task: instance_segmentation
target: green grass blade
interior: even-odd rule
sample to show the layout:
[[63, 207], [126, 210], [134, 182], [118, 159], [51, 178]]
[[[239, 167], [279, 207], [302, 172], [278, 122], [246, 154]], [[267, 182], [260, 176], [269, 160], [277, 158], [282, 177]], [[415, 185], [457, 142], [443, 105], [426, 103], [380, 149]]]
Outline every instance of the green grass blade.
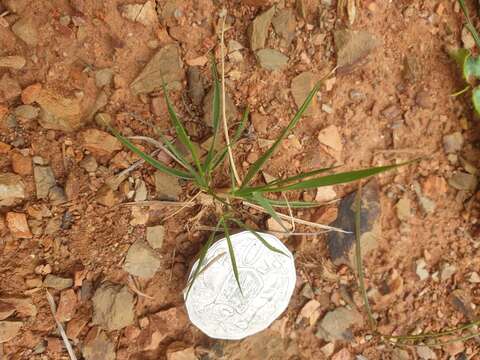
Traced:
[[308, 107], [316, 94], [320, 88], [321, 82], [318, 82], [314, 88], [310, 92], [304, 102], [288, 125], [282, 132], [272, 145], [255, 163], [251, 165], [243, 181], [243, 187], [247, 186], [254, 177], [262, 168], [266, 161], [270, 159], [279, 145], [285, 138], [289, 133], [297, 124]]
[[[231, 146], [233, 146], [237, 143], [241, 136], [245, 128], [249, 113], [249, 108], [245, 109], [245, 110], [240, 123], [236, 130], [231, 142]], [[212, 165], [211, 170], [214, 170], [225, 158], [228, 152], [228, 148], [225, 146], [224, 148], [217, 153], [213, 161]]]
[[235, 194], [240, 196], [253, 193], [254, 192], [262, 192], [267, 191], [274, 186], [279, 187], [287, 184], [292, 182], [296, 182], [302, 180], [306, 178], [311, 177], [330, 170], [337, 168], [337, 166], [333, 167], [323, 168], [304, 173], [299, 174], [295, 176], [289, 177], [286, 179], [277, 179], [264, 185], [255, 187], [247, 187], [239, 190]]
[[267, 213], [284, 229], [284, 231], [288, 233], [289, 231], [285, 226], [283, 222], [278, 215], [271, 204], [270, 204], [269, 200], [263, 197], [260, 193], [254, 192], [252, 195], [253, 199], [263, 208], [264, 208]]
[[458, 0], [458, 1], [463, 12], [467, 22], [466, 26], [472, 35], [478, 48], [480, 49], [480, 37], [470, 18], [468, 9], [465, 4], [464, 0]]
[[220, 96], [220, 82], [218, 78], [218, 74], [215, 61], [212, 56], [212, 68], [211, 70], [212, 74], [214, 91], [213, 96], [212, 107], [213, 105], [212, 114], [213, 136], [212, 142], [205, 161], [204, 168], [206, 173], [208, 173], [210, 169], [210, 166], [214, 156], [214, 152], [217, 139], [220, 128], [220, 113], [221, 109]]
[[409, 163], [409, 162], [397, 165], [392, 165], [377, 167], [335, 174], [307, 180], [290, 185], [278, 187], [273, 187], [264, 191], [275, 192], [280, 192], [296, 190], [303, 190], [320, 187], [352, 182], [358, 180], [362, 179], [384, 172]]
[[202, 177], [203, 175], [203, 169], [200, 162], [197, 152], [190, 139], [185, 129], [182, 124], [178, 118], [169, 98], [167, 89], [165, 83], [163, 85], [164, 94], [166, 102], [169, 115], [172, 122], [175, 128], [177, 135], [179, 139], [185, 146], [191, 154], [195, 164]]
[[111, 131], [118, 140], [126, 147], [136, 154], [146, 162], [153, 166], [160, 171], [173, 176], [181, 178], [190, 180], [196, 177], [192, 174], [172, 168], [166, 166], [149, 155], [145, 153], [137, 147], [126, 138], [119, 133], [116, 129], [110, 128]]
[[158, 132], [158, 137], [159, 135], [160, 139], [165, 146], [177, 159], [180, 162], [186, 167], [190, 170], [193, 169], [188, 161], [177, 147], [162, 134]]
[[225, 220], [223, 218], [222, 221], [225, 233], [230, 258], [235, 278], [241, 294], [242, 294], [243, 297], [243, 291], [241, 287], [238, 269], [236, 261], [233, 247], [229, 233], [228, 227]]
[[[312, 201], [288, 201], [288, 204], [286, 201], [282, 200], [276, 200], [268, 199], [268, 200], [273, 207], [282, 208], [312, 208], [322, 206], [326, 205], [323, 203]], [[246, 200], [255, 204], [259, 205], [253, 197], [245, 197]]]
[[197, 278], [200, 273], [203, 264], [208, 250], [212, 244], [215, 237], [215, 235], [218, 231], [221, 225], [222, 221], [222, 219], [220, 219], [217, 223], [215, 229], [211, 234], [209, 238], [205, 244], [202, 248], [199, 255], [198, 265], [196, 268], [191, 280], [186, 294], [186, 298], [188, 298], [189, 293], [192, 287], [194, 282]]
[[233, 218], [229, 219], [234, 222], [240, 227], [254, 234], [254, 235], [265, 247], [271, 251], [281, 254], [288, 257], [288, 255], [287, 254], [268, 243], [260, 234], [239, 220]]
[[158, 134], [165, 146], [172, 154], [194, 177], [196, 181], [199, 186], [206, 186], [206, 184], [204, 180], [198, 173], [184, 156], [181, 152], [172, 142], [165, 138], [166, 137], [162, 134], [160, 133]]

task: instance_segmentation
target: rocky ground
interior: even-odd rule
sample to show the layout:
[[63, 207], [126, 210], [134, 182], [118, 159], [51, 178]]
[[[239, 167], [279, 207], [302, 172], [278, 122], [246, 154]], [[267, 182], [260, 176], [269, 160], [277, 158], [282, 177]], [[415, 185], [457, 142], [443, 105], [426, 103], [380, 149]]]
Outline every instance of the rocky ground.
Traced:
[[[209, 145], [212, 98], [209, 53], [220, 57], [218, 33], [226, 9], [226, 54], [227, 117], [231, 124], [237, 123], [245, 106], [251, 109], [248, 127], [234, 154], [243, 174], [280, 133], [317, 80], [339, 65], [337, 72], [328, 77], [306, 115], [264, 170], [264, 178], [289, 175], [319, 167], [343, 164], [345, 169], [387, 164], [420, 158], [416, 163], [385, 174], [366, 185], [363, 193], [362, 236], [366, 287], [380, 335], [401, 335], [444, 330], [477, 319], [480, 302], [480, 228], [478, 224], [480, 192], [476, 194], [480, 133], [467, 98], [449, 96], [463, 87], [459, 74], [444, 50], [448, 46], [475, 47], [457, 3], [449, 0], [348, 1], [278, 0], [189, 1], [185, 0], [0, 0], [0, 359], [69, 359], [56, 322], [61, 323], [78, 359], [157, 359], [180, 360], [207, 359], [480, 359], [479, 339], [454, 340], [440, 346], [427, 342], [401, 348], [372, 335], [354, 272], [353, 237], [335, 233], [291, 236], [284, 240], [297, 259], [297, 288], [287, 311], [267, 330], [240, 342], [217, 341], [206, 337], [187, 320], [182, 297], [188, 270], [209, 232], [201, 228], [215, 224], [215, 211], [203, 200], [176, 213], [181, 203], [191, 198], [193, 189], [142, 164], [107, 131], [104, 124], [111, 123], [125, 135], [155, 138], [161, 133], [175, 139], [161, 90], [162, 75], [169, 87], [174, 104], [199, 150]], [[289, 195], [307, 200], [342, 200], [315, 210], [296, 211], [296, 216], [308, 221], [353, 229], [352, 206], [356, 186], [348, 185]], [[276, 226], [262, 213], [246, 208], [250, 225], [274, 231]], [[137, 144], [167, 164], [171, 159], [144, 138], [137, 138]], [[53, 315], [45, 290], [53, 296], [56, 308]], [[299, 225], [296, 232], [315, 232], [315, 228]]]

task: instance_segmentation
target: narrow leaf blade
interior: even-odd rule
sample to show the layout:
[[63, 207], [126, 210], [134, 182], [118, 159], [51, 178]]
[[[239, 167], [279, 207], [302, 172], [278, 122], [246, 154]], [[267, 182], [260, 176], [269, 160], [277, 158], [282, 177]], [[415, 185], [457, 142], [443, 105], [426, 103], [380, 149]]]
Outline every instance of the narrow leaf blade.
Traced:
[[[232, 146], [236, 144], [240, 138], [245, 128], [246, 122], [248, 118], [249, 112], [248, 107], [244, 112], [241, 122], [237, 128], [233, 138], [232, 137], [231, 146]], [[212, 168], [210, 169], [214, 170], [225, 158], [228, 152], [228, 148], [225, 146], [222, 150], [217, 153], [213, 161]]]
[[287, 232], [289, 231], [285, 226], [283, 222], [278, 215], [270, 203], [268, 199], [265, 198], [255, 191], [252, 195], [253, 199], [261, 206], [265, 209], [270, 216]]
[[220, 128], [220, 113], [221, 109], [220, 94], [220, 82], [218, 78], [218, 74], [215, 61], [212, 56], [212, 76], [214, 83], [213, 85], [214, 91], [213, 95], [212, 108], [213, 106], [212, 113], [213, 137], [211, 145], [206, 158], [204, 167], [206, 172], [208, 173], [210, 169], [210, 166], [214, 156], [215, 148], [218, 135]]
[[336, 168], [338, 167], [330, 167], [328, 168], [324, 168], [318, 169], [304, 173], [299, 174], [295, 176], [289, 177], [285, 179], [277, 179], [268, 183], [265, 185], [254, 187], [248, 187], [241, 189], [234, 194], [238, 195], [243, 195], [250, 194], [254, 192], [268, 192], [270, 188], [274, 186], [279, 187], [287, 184], [293, 182], [299, 181], [319, 174]]
[[186, 294], [186, 298], [187, 298], [194, 283], [200, 273], [203, 264], [208, 250], [212, 244], [216, 234], [221, 225], [221, 218], [217, 223], [215, 230], [212, 232], [209, 238], [205, 244], [202, 248], [199, 255], [198, 265], [195, 270], [194, 274], [193, 274]]
[[185, 129], [182, 124], [178, 118], [176, 113], [170, 101], [166, 87], [165, 82], [163, 85], [165, 100], [166, 100], [167, 108], [171, 120], [175, 128], [178, 137], [180, 141], [184, 144], [191, 154], [197, 168], [201, 175], [203, 173], [203, 169], [200, 164], [199, 158], [197, 152], [190, 139]]
[[467, 21], [466, 27], [469, 30], [473, 37], [478, 48], [480, 48], [480, 37], [476, 29], [472, 23], [470, 18], [468, 9], [466, 5], [465, 4], [464, 0], [458, 0], [459, 3], [463, 13]]
[[235, 219], [230, 219], [233, 221], [239, 226], [252, 233], [253, 233], [256, 238], [266, 247], [271, 251], [281, 254], [288, 257], [288, 255], [287, 254], [268, 243], [260, 234], [253, 229], [249, 227], [245, 224], [239, 220]]
[[153, 166], [160, 171], [173, 176], [185, 179], [193, 179], [194, 177], [192, 174], [172, 168], [166, 166], [141, 150], [126, 138], [119, 133], [116, 129], [112, 128], [110, 130], [119, 141], [126, 147], [130, 150], [135, 153], [139, 156], [146, 162]]
[[288, 134], [296, 125], [299, 121], [304, 113], [307, 109], [316, 94], [320, 88], [321, 82], [318, 82], [314, 88], [310, 92], [304, 102], [288, 125], [282, 132], [272, 145], [255, 163], [251, 165], [243, 181], [243, 186], [248, 185], [255, 175], [258, 173], [265, 163], [267, 161], [272, 157], [275, 151], [279, 145], [285, 138]]
[[347, 172], [340, 173], [307, 180], [290, 185], [278, 187], [273, 187], [267, 190], [273, 192], [280, 192], [296, 190], [303, 190], [320, 187], [352, 182], [358, 180], [362, 179], [387, 171], [409, 163], [411, 162], [402, 164], [374, 167], [366, 169]]
[[[275, 200], [269, 199], [270, 204], [275, 208], [275, 207], [280, 208], [312, 208], [316, 207], [323, 206], [326, 204], [324, 203], [317, 202], [311, 201], [288, 201], [288, 204], [286, 201], [282, 200]], [[250, 202], [255, 203], [260, 206], [255, 200], [253, 197], [245, 197], [246, 200]]]
[[223, 225], [227, 242], [229, 254], [235, 278], [241, 294], [242, 294], [243, 297], [243, 291], [241, 287], [238, 269], [235, 256], [233, 247], [229, 233], [228, 227], [225, 221], [226, 220], [222, 220]]

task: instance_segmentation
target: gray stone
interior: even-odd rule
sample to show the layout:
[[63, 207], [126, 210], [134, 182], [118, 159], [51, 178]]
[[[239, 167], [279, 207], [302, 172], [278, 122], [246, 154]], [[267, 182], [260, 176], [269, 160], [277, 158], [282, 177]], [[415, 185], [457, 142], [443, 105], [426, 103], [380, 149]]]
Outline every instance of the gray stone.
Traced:
[[465, 25], [462, 29], [461, 36], [462, 41], [464, 49], [472, 49], [475, 45], [475, 41], [471, 33]]
[[32, 160], [34, 165], [43, 165], [41, 166], [47, 165], [49, 164], [48, 160], [43, 158], [44, 157], [39, 156], [35, 155], [37, 156], [33, 156]]
[[87, 342], [83, 345], [82, 349], [82, 354], [85, 360], [116, 360], [115, 345], [110, 341], [104, 332], [99, 332], [93, 339], [89, 338]]
[[477, 187], [478, 183], [478, 178], [474, 175], [462, 172], [458, 172], [452, 176], [448, 181], [449, 185], [458, 190], [464, 190], [470, 192], [474, 192]]
[[360, 313], [355, 310], [344, 307], [340, 307], [327, 313], [320, 322], [316, 336], [328, 341], [353, 341], [353, 335], [350, 329], [354, 325], [361, 326], [363, 323], [363, 319]]
[[158, 226], [147, 227], [146, 232], [146, 239], [150, 246], [154, 249], [159, 249], [162, 247], [164, 240], [165, 232], [165, 228], [161, 225], [156, 225]]
[[0, 102], [12, 100], [16, 98], [21, 94], [22, 90], [18, 81], [14, 78], [10, 77], [8, 73], [5, 73], [0, 80]]
[[421, 346], [416, 346], [416, 351], [418, 356], [423, 360], [432, 360], [437, 359], [437, 357], [434, 351], [428, 347], [423, 345], [419, 345]]
[[62, 26], [67, 26], [69, 25], [71, 21], [71, 17], [68, 15], [64, 15], [62, 16], [61, 16], [59, 20], [60, 24], [64, 25]]
[[44, 89], [40, 89], [37, 93], [34, 99], [40, 106], [40, 115], [38, 121], [43, 128], [68, 132], [74, 131], [82, 126], [85, 121], [83, 114], [82, 100], [79, 98], [67, 98], [57, 93]]
[[[204, 118], [204, 122], [211, 127], [213, 126], [212, 106], [213, 102], [214, 89], [212, 87], [204, 98], [203, 106]], [[230, 95], [226, 91], [225, 97], [226, 111], [226, 115], [227, 123], [231, 124], [237, 119], [238, 115], [238, 111]], [[222, 113], [222, 102], [220, 102], [220, 113]]]
[[420, 280], [422, 281], [428, 279], [430, 275], [428, 270], [426, 269], [426, 265], [427, 265], [424, 259], [423, 258], [416, 261], [416, 273]]
[[113, 77], [113, 70], [109, 68], [104, 68], [106, 69], [97, 70], [95, 73], [95, 81], [97, 88], [101, 88], [105, 86], [109, 86], [111, 84]]
[[163, 81], [168, 85], [169, 89], [180, 89], [181, 85], [180, 81], [183, 79], [184, 75], [179, 49], [177, 45], [166, 45], [157, 52], [144, 68], [134, 81], [130, 85], [132, 92], [136, 95], [143, 93], [148, 93], [157, 90], [162, 89]]
[[408, 352], [408, 351], [396, 348], [392, 352], [392, 360], [410, 360], [410, 356]]
[[239, 63], [244, 61], [243, 56], [240, 51], [235, 51], [228, 54], [229, 60], [230, 60], [235, 63]]
[[123, 267], [124, 270], [133, 275], [148, 279], [154, 276], [156, 272], [160, 266], [161, 262], [160, 260], [150, 247], [145, 244], [138, 241], [131, 245], [127, 253]]
[[273, 49], [262, 49], [256, 52], [257, 59], [261, 67], [267, 70], [273, 71], [276, 70], [280, 70], [286, 66], [288, 62], [289, 58], [285, 55], [278, 51]]
[[380, 45], [380, 41], [371, 34], [364, 31], [354, 31], [346, 29], [341, 30], [334, 31], [334, 38], [337, 56], [337, 66], [345, 71], [349, 71], [356, 64], [367, 57], [371, 51]]
[[62, 204], [68, 201], [67, 197], [63, 188], [59, 186], [55, 185], [50, 189], [48, 198], [52, 203], [53, 205], [57, 205]]
[[[335, 265], [345, 264], [355, 268], [355, 206], [356, 192], [353, 192], [342, 199], [339, 206], [339, 210], [337, 218], [331, 225], [349, 232], [350, 233], [330, 232], [327, 235], [327, 244], [330, 257]], [[379, 193], [377, 181], [373, 180], [363, 187], [362, 191], [360, 228], [361, 232], [361, 252], [363, 257], [370, 251], [376, 248], [378, 239], [381, 232], [380, 216], [381, 212], [379, 201]]]
[[23, 17], [18, 20], [11, 28], [13, 33], [28, 45], [34, 47], [38, 44], [38, 27], [32, 22], [30, 17]]
[[275, 12], [275, 7], [273, 6], [268, 10], [257, 16], [252, 22], [249, 26], [248, 31], [251, 51], [255, 51], [264, 48], [268, 34], [268, 30]]
[[15, 70], [19, 70], [23, 68], [25, 66], [26, 62], [25, 58], [21, 56], [11, 55], [13, 56], [6, 56], [0, 57], [0, 68], [10, 68]]
[[0, 344], [7, 342], [14, 338], [19, 333], [22, 326], [23, 326], [23, 322], [17, 321], [0, 321]]
[[25, 186], [20, 176], [12, 173], [0, 173], [0, 206], [7, 205], [12, 205], [16, 200], [25, 199]]
[[188, 88], [190, 96], [192, 103], [196, 106], [201, 106], [202, 102], [205, 95], [205, 90], [201, 74], [201, 72], [198, 67], [189, 67], [187, 71]]
[[94, 172], [97, 170], [98, 166], [98, 164], [95, 158], [91, 155], [87, 155], [85, 158], [80, 161], [79, 165], [86, 171], [90, 173]]
[[228, 45], [228, 53], [229, 53], [241, 50], [244, 48], [242, 44], [235, 40], [229, 40]]
[[472, 321], [477, 318], [474, 309], [474, 305], [470, 293], [464, 290], [456, 289], [451, 294], [449, 298], [451, 304], [455, 310], [463, 314], [468, 320]]
[[182, 190], [177, 178], [171, 175], [169, 175], [159, 171], [155, 171], [154, 178], [157, 195], [162, 199], [173, 200], [178, 200]]
[[158, 25], [158, 16], [156, 10], [156, 4], [154, 0], [150, 0], [142, 4], [130, 4], [122, 6], [122, 16], [127, 19], [131, 21], [138, 22], [148, 27], [153, 27]]
[[397, 217], [400, 221], [408, 221], [411, 217], [412, 216], [411, 205], [410, 199], [409, 198], [405, 196], [398, 201], [395, 207], [396, 207], [396, 211]]
[[434, 212], [436, 208], [436, 202], [426, 196], [424, 196], [421, 190], [420, 184], [416, 181], [413, 183], [413, 187], [416, 194], [419, 202], [423, 211], [428, 214], [430, 214]]
[[37, 199], [47, 199], [51, 188], [55, 186], [56, 183], [53, 172], [50, 166], [39, 166], [35, 165], [34, 168], [34, 177], [36, 189], [36, 193]]
[[40, 109], [36, 107], [31, 105], [19, 105], [21, 106], [16, 107], [14, 111], [15, 116], [20, 117], [31, 120], [37, 118], [39, 114]]
[[73, 280], [70, 278], [63, 278], [55, 275], [49, 274], [48, 274], [44, 280], [43, 282], [43, 286], [50, 288], [52, 288], [58, 290], [63, 290], [69, 288], [73, 285]]
[[134, 320], [134, 296], [128, 289], [126, 286], [116, 285], [105, 281], [96, 291], [92, 299], [93, 307], [93, 317], [92, 321], [94, 325], [98, 325], [104, 329], [111, 331], [119, 330], [132, 324]]
[[310, 284], [308, 283], [306, 283], [303, 287], [301, 291], [301, 295], [306, 298], [309, 299], [314, 299], [314, 293], [312, 288]]
[[293, 39], [295, 35], [296, 26], [296, 22], [295, 15], [293, 9], [289, 8], [284, 8], [279, 11], [272, 21], [275, 32], [284, 39], [287, 45], [289, 45]]
[[144, 201], [147, 199], [148, 193], [147, 187], [145, 182], [143, 180], [139, 179], [137, 179], [135, 183], [135, 194], [134, 201], [137, 202]]
[[440, 273], [440, 278], [442, 281], [446, 281], [450, 279], [456, 272], [457, 269], [455, 265], [451, 265], [451, 264], [446, 263], [442, 265]]
[[443, 143], [444, 151], [447, 153], [454, 153], [459, 151], [462, 149], [464, 142], [463, 136], [460, 131], [459, 133], [458, 131], [451, 134], [447, 135], [443, 137]]
[[[315, 85], [316, 81], [316, 75], [309, 71], [307, 71], [298, 75], [292, 79], [291, 85], [291, 89], [292, 95], [298, 108], [300, 108], [303, 104], [308, 95]], [[311, 116], [318, 113], [318, 102], [316, 96], [315, 96], [307, 109], [303, 114], [307, 116]]]

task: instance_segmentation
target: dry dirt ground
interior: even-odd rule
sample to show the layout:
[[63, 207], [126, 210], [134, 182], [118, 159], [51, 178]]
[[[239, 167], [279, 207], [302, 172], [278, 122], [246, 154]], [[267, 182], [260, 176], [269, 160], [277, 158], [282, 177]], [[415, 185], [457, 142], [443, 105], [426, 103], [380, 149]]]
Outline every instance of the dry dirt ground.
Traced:
[[[382, 231], [373, 250], [364, 255], [366, 285], [380, 335], [401, 335], [444, 330], [476, 319], [480, 302], [480, 245], [475, 170], [479, 163], [479, 130], [467, 97], [451, 97], [463, 84], [444, 47], [470, 45], [468, 34], [461, 35], [464, 18], [454, 0], [367, 0], [356, 2], [356, 14], [338, 11], [335, 1], [275, 1], [276, 9], [267, 1], [153, 0], [0, 0], [0, 277], [0, 359], [68, 359], [46, 296], [47, 288], [58, 306], [56, 317], [62, 322], [78, 359], [116, 359], [480, 359], [480, 344], [476, 338], [437, 346], [428, 342], [397, 348], [371, 333], [353, 269], [347, 264], [336, 264], [326, 245], [326, 236], [292, 236], [284, 240], [297, 259], [297, 287], [288, 309], [270, 329], [238, 343], [208, 339], [186, 319], [182, 295], [189, 267], [209, 232], [198, 228], [215, 224], [215, 212], [196, 205], [169, 217], [178, 207], [143, 202], [161, 200], [185, 201], [194, 194], [187, 184], [166, 183], [150, 166], [142, 165], [125, 174], [120, 173], [138, 159], [105, 132], [102, 121], [111, 121], [123, 134], [156, 137], [159, 131], [174, 136], [158, 84], [158, 72], [144, 70], [154, 56], [165, 57], [160, 66], [171, 85], [173, 100], [193, 140], [201, 144], [211, 133], [203, 115], [209, 111], [207, 94], [211, 84], [208, 53], [219, 57], [218, 22], [222, 7], [227, 8], [226, 86], [233, 102], [228, 110], [233, 123], [239, 121], [241, 111], [248, 106], [251, 110], [249, 125], [235, 153], [242, 174], [292, 117], [298, 107], [293, 96], [302, 97], [315, 80], [343, 60], [347, 65], [328, 78], [310, 111], [265, 169], [275, 177], [323, 166], [343, 163], [347, 169], [392, 163], [423, 157], [420, 161], [378, 177], [380, 214], [376, 215]], [[296, 217], [330, 225], [338, 214], [339, 202], [321, 209], [297, 211]], [[307, 199], [342, 198], [356, 188], [350, 185], [323, 191], [292, 195]], [[343, 29], [364, 31], [349, 41], [345, 55], [335, 35]], [[249, 223], [263, 230], [267, 227], [267, 215], [250, 210]], [[256, 17], [268, 10], [267, 19], [255, 29], [253, 41], [247, 29]], [[147, 142], [138, 142], [149, 153], [156, 148]], [[311, 232], [317, 229], [298, 226], [296, 231]], [[163, 152], [157, 158], [169, 162]], [[265, 55], [263, 48], [276, 50]]]

